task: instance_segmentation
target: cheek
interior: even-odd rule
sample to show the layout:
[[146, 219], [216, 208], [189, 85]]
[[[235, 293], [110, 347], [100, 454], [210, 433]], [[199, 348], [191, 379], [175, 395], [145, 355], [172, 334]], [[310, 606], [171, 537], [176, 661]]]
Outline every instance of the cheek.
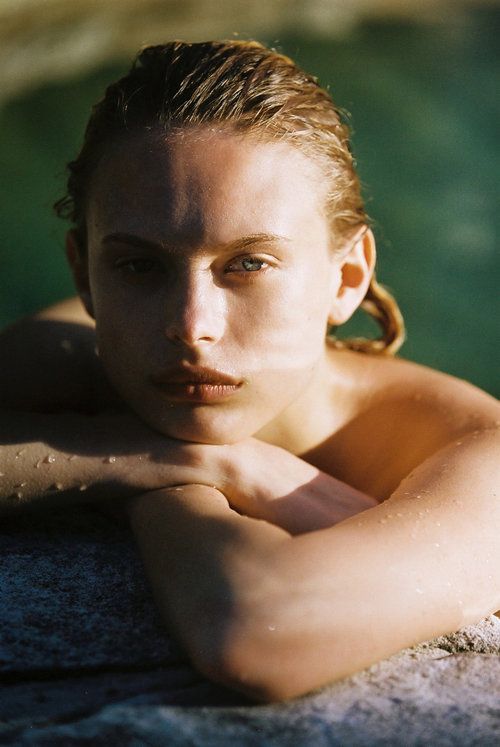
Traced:
[[146, 304], [144, 298], [138, 298], [131, 288], [116, 283], [113, 279], [108, 281], [106, 274], [102, 280], [97, 272], [92, 287], [92, 295], [95, 312], [96, 330], [97, 336], [114, 348], [130, 348], [135, 346], [141, 349], [148, 339], [158, 333], [159, 321], [159, 305], [154, 297], [148, 297]]
[[308, 282], [300, 281], [296, 283], [287, 283], [286, 288], [277, 287], [265, 293], [260, 301], [253, 303], [250, 312], [247, 308], [245, 314], [241, 308], [234, 315], [234, 320], [231, 324], [233, 337], [244, 354], [248, 366], [254, 371], [289, 370], [307, 368], [318, 359], [324, 349], [330, 298], [327, 290], [323, 288], [319, 294], [317, 287], [313, 290]]
[[[325, 281], [326, 271], [323, 278], [318, 278], [316, 274], [312, 275], [305, 268], [303, 272], [298, 272], [296, 277], [284, 287], [278, 289], [276, 293], [271, 296], [270, 302], [273, 307], [268, 316], [287, 329], [292, 328], [305, 334], [306, 332], [314, 338], [320, 337], [324, 334], [323, 321], [326, 325], [331, 300], [329, 287]], [[302, 343], [306, 344], [308, 339], [302, 339]]]
[[126, 313], [108, 298], [106, 302], [97, 304], [96, 315], [96, 337], [100, 358], [106, 370], [112, 379], [120, 378], [124, 380], [139, 376], [146, 362], [155, 365], [151, 355], [159, 346], [152, 343], [155, 333], [151, 328], [152, 324], [148, 321], [147, 314], [138, 314]]

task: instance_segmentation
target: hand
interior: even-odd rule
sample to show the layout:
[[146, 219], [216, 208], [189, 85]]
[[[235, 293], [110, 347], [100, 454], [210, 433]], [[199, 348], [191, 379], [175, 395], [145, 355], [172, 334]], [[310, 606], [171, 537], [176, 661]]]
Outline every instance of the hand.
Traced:
[[226, 476], [226, 483], [217, 486], [226, 496], [232, 508], [248, 516], [266, 520], [295, 534], [332, 526], [358, 513], [378, 505], [378, 500], [321, 471], [285, 450], [252, 438], [223, 448], [221, 456]]

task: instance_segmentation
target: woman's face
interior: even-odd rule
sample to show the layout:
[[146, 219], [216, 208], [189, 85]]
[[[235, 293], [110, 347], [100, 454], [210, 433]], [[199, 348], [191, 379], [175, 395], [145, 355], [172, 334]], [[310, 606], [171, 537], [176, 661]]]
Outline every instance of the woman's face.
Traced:
[[95, 319], [100, 357], [115, 388], [144, 421], [170, 437], [208, 443], [230, 443], [252, 435], [304, 400], [317, 384], [325, 351], [325, 334], [330, 305], [339, 288], [341, 271], [332, 256], [319, 169], [299, 151], [286, 143], [257, 142], [251, 138], [225, 132], [185, 132], [175, 135], [135, 134], [113, 145], [99, 165], [91, 185], [87, 212], [89, 307]]

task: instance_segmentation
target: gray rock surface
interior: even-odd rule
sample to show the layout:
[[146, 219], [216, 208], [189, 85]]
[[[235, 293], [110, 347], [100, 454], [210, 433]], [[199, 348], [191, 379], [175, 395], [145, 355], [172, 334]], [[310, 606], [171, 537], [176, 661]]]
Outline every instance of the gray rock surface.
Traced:
[[0, 745], [168, 745], [174, 747], [226, 745], [316, 747], [340, 745], [499, 745], [500, 737], [500, 619], [493, 617], [463, 630], [407, 650], [356, 675], [300, 699], [276, 705], [256, 705], [204, 679], [192, 669], [182, 650], [166, 635], [154, 605], [130, 533], [90, 510], [75, 509], [45, 517], [25, 517], [3, 522], [0, 537]]

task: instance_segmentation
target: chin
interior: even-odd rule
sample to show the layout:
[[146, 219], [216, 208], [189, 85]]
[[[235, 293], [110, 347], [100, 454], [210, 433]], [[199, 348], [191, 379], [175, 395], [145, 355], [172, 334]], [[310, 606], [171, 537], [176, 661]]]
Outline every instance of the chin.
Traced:
[[246, 418], [240, 416], [216, 413], [212, 410], [207, 412], [205, 407], [205, 412], [192, 412], [184, 416], [176, 413], [172, 418], [172, 411], [165, 414], [156, 413], [154, 414], [137, 412], [140, 418], [152, 428], [167, 437], [188, 442], [216, 445], [226, 445], [241, 441], [254, 435], [262, 426], [258, 423], [253, 429]]

